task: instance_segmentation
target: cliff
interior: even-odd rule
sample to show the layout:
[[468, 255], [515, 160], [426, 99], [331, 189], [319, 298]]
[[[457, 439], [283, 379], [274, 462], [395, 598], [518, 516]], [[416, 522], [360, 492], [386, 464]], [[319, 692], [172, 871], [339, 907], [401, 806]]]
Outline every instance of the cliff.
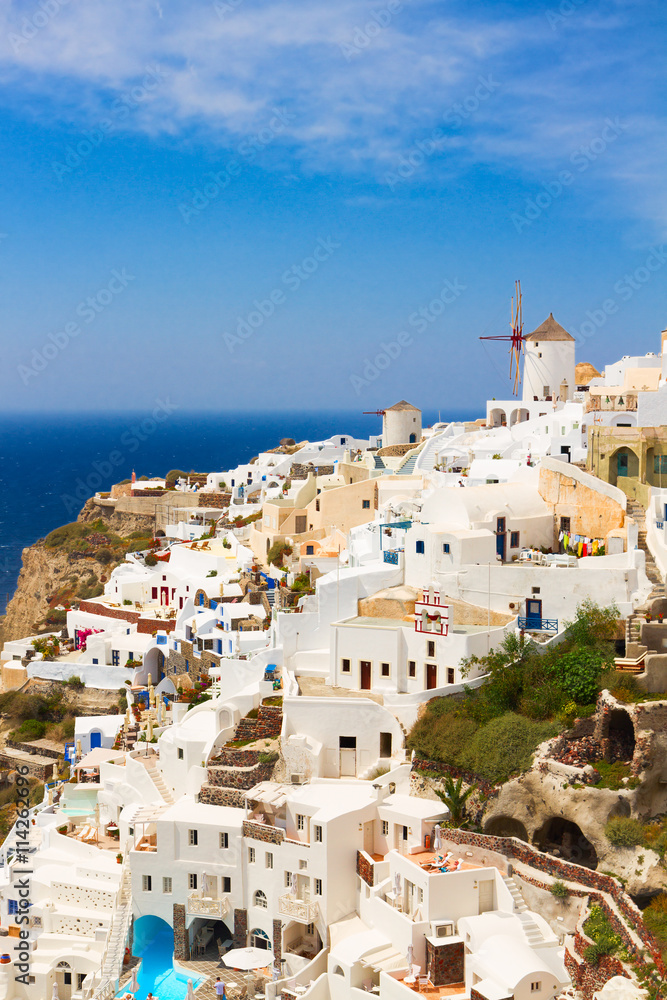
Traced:
[[[22, 551], [22, 567], [15, 592], [0, 628], [1, 642], [21, 638], [41, 631], [61, 629], [65, 623], [64, 612], [55, 610], [60, 606], [100, 594], [113, 567], [124, 560], [125, 552], [146, 546], [146, 537], [153, 532], [154, 518], [152, 514], [115, 512], [99, 505], [91, 499], [85, 503], [75, 522], [83, 527], [75, 539], [67, 537], [57, 544], [47, 544], [43, 538]], [[128, 538], [133, 534], [142, 533], [145, 541]], [[90, 524], [90, 534], [85, 533]]]

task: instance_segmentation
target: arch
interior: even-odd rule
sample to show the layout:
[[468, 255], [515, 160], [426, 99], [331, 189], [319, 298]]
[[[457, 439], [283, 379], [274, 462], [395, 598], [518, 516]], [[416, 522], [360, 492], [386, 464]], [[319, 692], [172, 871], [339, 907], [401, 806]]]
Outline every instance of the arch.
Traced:
[[511, 412], [510, 417], [510, 427], [514, 426], [517, 423], [523, 422], [528, 420], [530, 415], [528, 409], [522, 407], [518, 407]]
[[266, 909], [268, 908], [268, 901], [265, 893], [260, 889], [255, 892], [253, 899], [254, 905], [261, 908]]
[[536, 832], [534, 836], [534, 842], [541, 850], [587, 868], [595, 870], [598, 864], [597, 853], [594, 846], [577, 824], [562, 817], [551, 816]]
[[415, 444], [417, 440], [416, 435], [415, 433], [411, 433], [409, 436], [409, 443], [411, 444]]
[[271, 944], [269, 936], [265, 931], [260, 928], [253, 928], [250, 932], [250, 942], [251, 946], [267, 950], [270, 950]]
[[161, 537], [166, 537], [165, 532], [161, 529], [160, 529], [156, 531], [155, 536], [156, 538]]
[[623, 709], [615, 709], [610, 712], [603, 725], [602, 734], [605, 760], [611, 763], [618, 761], [628, 761], [633, 758], [635, 750], [635, 734], [633, 722], [627, 711]]
[[89, 734], [90, 746], [91, 751], [96, 748], [101, 748], [102, 744], [102, 739], [103, 735], [100, 729], [92, 729]]
[[506, 426], [507, 422], [506, 411], [502, 408], [492, 408], [489, 413], [489, 418], [488, 422], [490, 426], [495, 427]]
[[623, 412], [615, 415], [611, 421], [611, 426], [629, 426], [633, 427], [637, 426], [637, 419], [636, 415], [628, 412]]
[[611, 485], [616, 485], [619, 479], [623, 481], [629, 478], [639, 478], [639, 458], [633, 449], [624, 446], [615, 450], [611, 455], [609, 459], [609, 481]]
[[344, 976], [345, 974], [341, 966], [340, 965], [336, 965], [333, 969], [332, 971], [334, 975]]
[[498, 816], [490, 819], [486, 824], [483, 833], [500, 837], [513, 837], [529, 843], [529, 838], [527, 830], [523, 823], [513, 817], [505, 816]]
[[165, 658], [161, 650], [154, 646], [146, 651], [146, 653], [141, 667], [135, 671], [135, 684], [148, 684], [150, 677], [154, 685], [159, 683], [164, 678]]

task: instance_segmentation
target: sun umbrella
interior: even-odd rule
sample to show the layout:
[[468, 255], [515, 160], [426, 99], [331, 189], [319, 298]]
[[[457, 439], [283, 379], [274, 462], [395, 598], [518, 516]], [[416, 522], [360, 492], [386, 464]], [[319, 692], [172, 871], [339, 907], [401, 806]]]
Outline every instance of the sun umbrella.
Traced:
[[135, 993], [138, 991], [139, 986], [138, 981], [138, 977], [137, 966], [135, 965], [132, 970], [131, 981], [129, 987], [130, 992]]
[[151, 679], [149, 686], [149, 703], [150, 707], [155, 707], [156, 700], [155, 695], [155, 690]]
[[413, 944], [409, 944], [407, 950], [407, 964], [410, 971], [412, 970], [412, 966], [414, 962], [414, 953]]
[[401, 890], [401, 875], [397, 870], [394, 877], [394, 890], [396, 894], [400, 894]]
[[187, 985], [187, 989], [186, 1000], [194, 1000], [194, 988], [192, 979], [188, 979]]
[[147, 726], [146, 737], [146, 741], [150, 743], [153, 739], [153, 722], [151, 717], [149, 715]]
[[76, 752], [77, 756], [79, 759], [83, 756], [82, 751], [81, 739], [77, 739], [76, 744]]
[[54, 982], [53, 986], [52, 995], [52, 1000], [59, 1000], [59, 995], [58, 986], [57, 982]]
[[440, 850], [441, 846], [441, 827], [436, 823], [434, 833], [433, 847], [434, 851]]
[[233, 949], [225, 954], [222, 960], [227, 967], [246, 971], [264, 967], [273, 963], [273, 954], [271, 950], [250, 947]]
[[162, 727], [163, 717], [163, 712], [164, 706], [161, 697], [157, 704], [157, 715], [158, 725]]

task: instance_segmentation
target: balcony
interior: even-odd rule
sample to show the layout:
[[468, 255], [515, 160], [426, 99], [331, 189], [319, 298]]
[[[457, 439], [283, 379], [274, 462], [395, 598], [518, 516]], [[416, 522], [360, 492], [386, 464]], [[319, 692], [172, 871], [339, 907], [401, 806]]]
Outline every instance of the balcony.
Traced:
[[541, 631], [558, 632], [558, 620], [545, 619], [538, 617], [519, 617], [518, 622], [519, 628], [528, 631]]
[[188, 895], [187, 902], [187, 910], [189, 914], [223, 919], [230, 909], [230, 905], [229, 900], [226, 896], [218, 899], [205, 896], [201, 896], [198, 892], [193, 892]]
[[303, 924], [309, 924], [315, 922], [318, 916], [318, 903], [300, 899], [288, 893], [278, 898], [278, 909], [280, 914]]

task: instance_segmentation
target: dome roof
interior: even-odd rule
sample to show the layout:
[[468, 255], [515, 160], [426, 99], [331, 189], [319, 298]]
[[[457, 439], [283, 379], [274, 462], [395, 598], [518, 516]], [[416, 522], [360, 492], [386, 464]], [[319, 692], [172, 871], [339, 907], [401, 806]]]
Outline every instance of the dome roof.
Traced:
[[542, 324], [526, 337], [526, 341], [574, 341], [574, 338], [553, 318], [553, 313], [550, 313], [548, 317]]

